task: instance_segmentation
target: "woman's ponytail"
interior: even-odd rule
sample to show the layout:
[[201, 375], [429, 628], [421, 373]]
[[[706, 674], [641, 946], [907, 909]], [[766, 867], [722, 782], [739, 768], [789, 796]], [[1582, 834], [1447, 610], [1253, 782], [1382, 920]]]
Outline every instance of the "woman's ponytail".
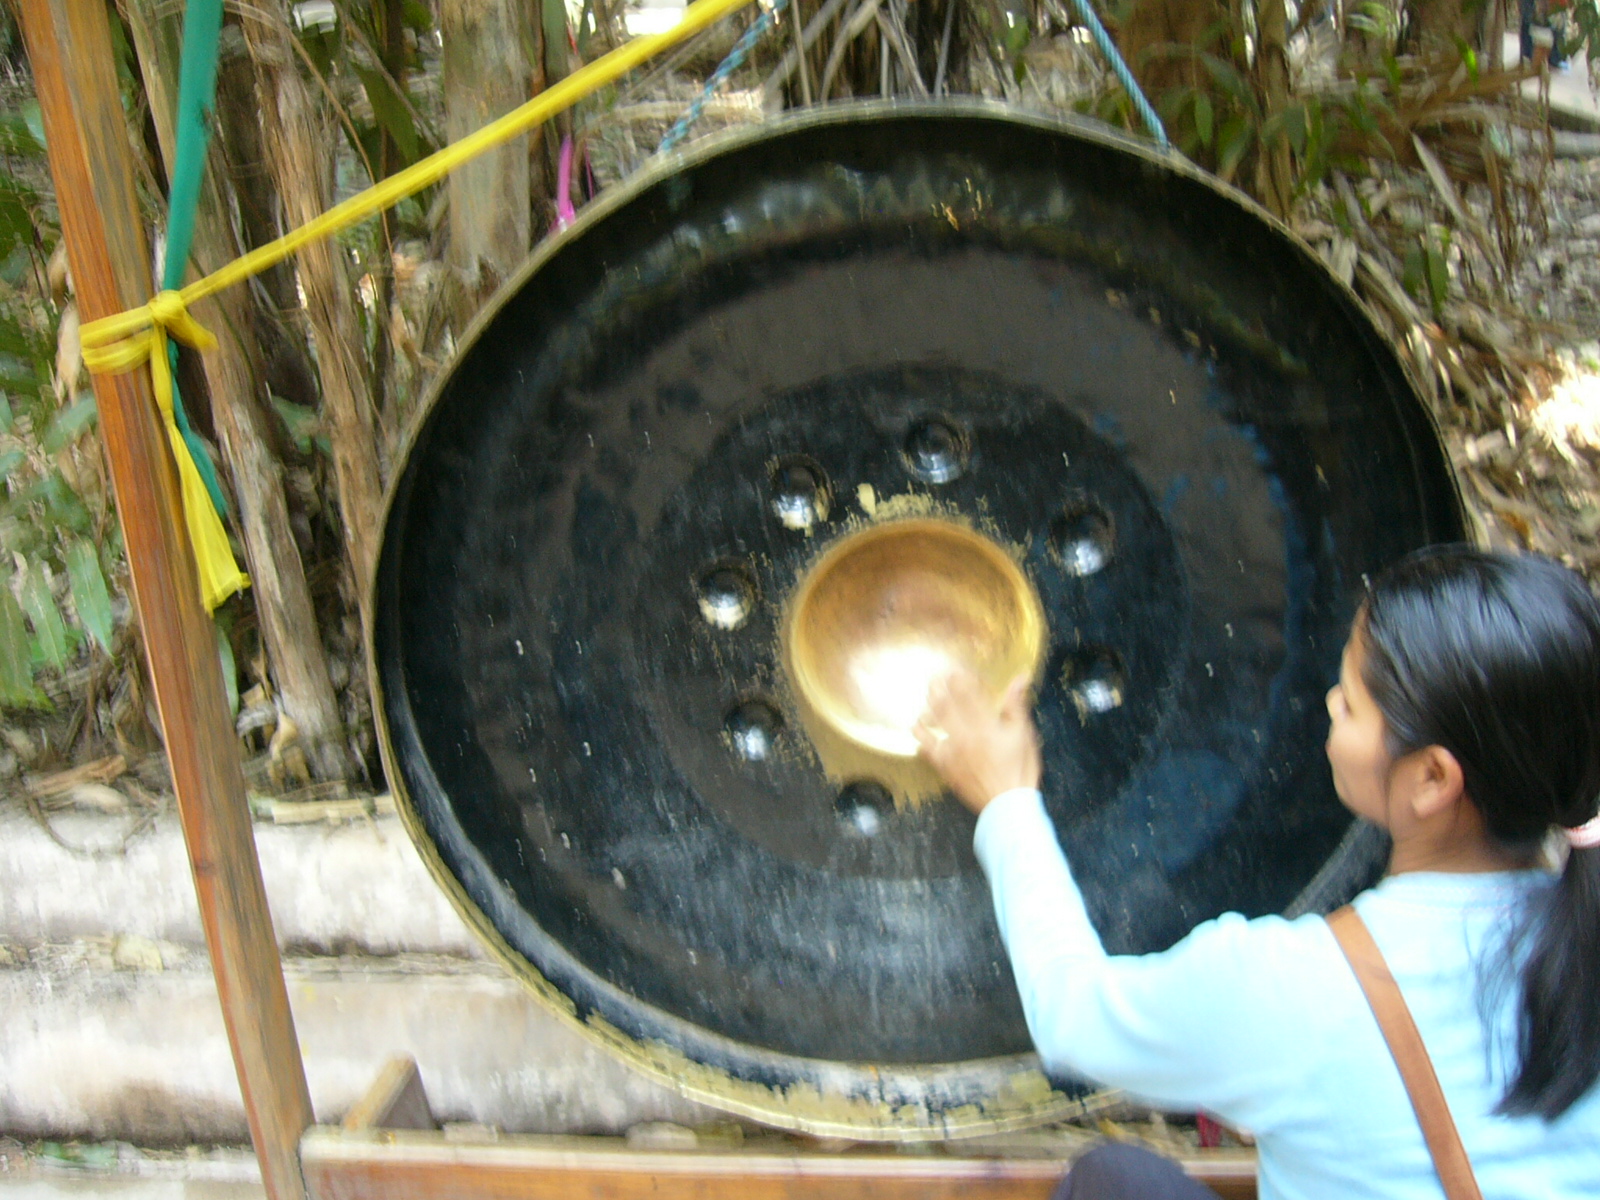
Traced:
[[1518, 1025], [1519, 1069], [1498, 1110], [1507, 1114], [1539, 1115], [1553, 1121], [1594, 1086], [1600, 1075], [1600, 1017], [1596, 1013], [1600, 992], [1600, 848], [1572, 849], [1558, 882], [1527, 926], [1529, 953], [1521, 974], [1522, 994]]
[[[1482, 814], [1490, 837], [1513, 854], [1532, 862], [1553, 828], [1573, 829], [1593, 819], [1600, 796], [1600, 603], [1576, 574], [1545, 558], [1442, 547], [1410, 556], [1375, 580], [1357, 623], [1366, 653], [1363, 677], [1385, 719], [1393, 755], [1437, 744], [1449, 750], [1462, 767], [1465, 793]], [[1509, 947], [1507, 965], [1519, 964], [1518, 1063], [1499, 1111], [1556, 1119], [1597, 1084], [1600, 1066], [1600, 848], [1572, 847], [1557, 885], [1538, 892]]]

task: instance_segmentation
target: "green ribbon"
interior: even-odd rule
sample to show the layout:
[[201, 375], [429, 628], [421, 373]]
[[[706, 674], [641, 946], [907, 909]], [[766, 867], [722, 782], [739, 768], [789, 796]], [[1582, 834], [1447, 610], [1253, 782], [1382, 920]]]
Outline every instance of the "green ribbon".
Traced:
[[[224, 0], [189, 0], [185, 11], [175, 123], [176, 152], [170, 181], [167, 234], [161, 288], [175, 290], [182, 288], [192, 245], [215, 104], [214, 96]], [[192, 429], [177, 384], [178, 345], [169, 340], [168, 353], [173, 372], [174, 417], [218, 514], [226, 518], [229, 510], [213, 462], [202, 439]]]

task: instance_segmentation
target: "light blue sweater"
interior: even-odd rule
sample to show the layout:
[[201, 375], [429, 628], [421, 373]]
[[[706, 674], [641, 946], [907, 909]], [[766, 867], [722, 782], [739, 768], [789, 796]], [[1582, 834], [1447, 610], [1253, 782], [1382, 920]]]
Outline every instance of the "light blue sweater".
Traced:
[[[1021, 790], [998, 797], [982, 812], [975, 837], [1035, 1045], [1048, 1068], [1124, 1089], [1160, 1106], [1182, 1110], [1204, 1108], [1257, 1135], [1261, 1200], [1438, 1200], [1443, 1194], [1400, 1077], [1354, 976], [1321, 917], [1248, 919], [1233, 913], [1202, 924], [1166, 953], [1107, 957], [1089, 920], [1037, 791]], [[1486, 1200], [1600, 1200], [1600, 1086], [1554, 1122], [1492, 1115], [1514, 1063], [1515, 987], [1481, 1016], [1477, 965], [1535, 889], [1551, 886], [1548, 873], [1532, 871], [1481, 875], [1412, 873], [1389, 878], [1354, 901], [1404, 994], [1432, 1060]]]

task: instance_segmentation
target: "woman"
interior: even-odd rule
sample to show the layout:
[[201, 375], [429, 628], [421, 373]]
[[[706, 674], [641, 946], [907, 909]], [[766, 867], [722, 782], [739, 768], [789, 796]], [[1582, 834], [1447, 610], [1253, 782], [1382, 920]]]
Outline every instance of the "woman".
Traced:
[[[1353, 903], [1401, 986], [1486, 1199], [1600, 1197], [1600, 821], [1600, 606], [1578, 577], [1545, 559], [1445, 548], [1411, 556], [1378, 579], [1356, 619], [1328, 705], [1332, 726], [1326, 746], [1336, 792], [1347, 808], [1389, 831], [1393, 847], [1387, 878]], [[919, 735], [925, 755], [979, 820], [975, 837], [1035, 1044], [1046, 1066], [1127, 1090], [1165, 1108], [1209, 1110], [1257, 1135], [1261, 1200], [1440, 1197], [1441, 1185], [1402, 1080], [1361, 988], [1323, 918], [1218, 917], [1160, 955], [1106, 956], [1039, 800], [1040, 754], [1022, 679], [996, 703], [969, 677], [936, 687]], [[1068, 1198], [1211, 1195], [1164, 1165], [1123, 1148], [1091, 1156], [1062, 1186]], [[1559, 875], [1541, 864], [1552, 830], [1569, 843]]]

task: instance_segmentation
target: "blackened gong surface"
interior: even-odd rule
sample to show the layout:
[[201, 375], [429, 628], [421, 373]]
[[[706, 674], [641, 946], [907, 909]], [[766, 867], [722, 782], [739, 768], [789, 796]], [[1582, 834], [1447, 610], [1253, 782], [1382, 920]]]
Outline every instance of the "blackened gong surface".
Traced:
[[[1414, 546], [1461, 536], [1454, 494], [1435, 439], [1388, 350], [1310, 256], [1233, 199], [1098, 132], [947, 108], [824, 118], [737, 142], [647, 186], [567, 239], [505, 299], [443, 386], [395, 488], [380, 567], [375, 646], [385, 717], [405, 790], [446, 866], [512, 947], [588, 1012], [638, 1038], [662, 1038], [738, 1077], [782, 1085], [785, 1058], [929, 1065], [1025, 1053], [1030, 1046], [962, 811], [949, 800], [864, 821], [810, 754], [780, 667], [780, 608], [797, 577], [833, 537], [889, 512], [931, 509], [966, 521], [1017, 552], [1045, 605], [1051, 646], [1039, 697], [1049, 809], [1109, 950], [1155, 951], [1219, 911], [1277, 912], [1306, 886], [1349, 830], [1322, 763], [1323, 702], [1364, 577]], [[775, 498], [797, 465], [821, 486], [811, 524], [787, 522]], [[726, 622], [707, 619], [706, 578], [720, 567], [748, 602]]]

